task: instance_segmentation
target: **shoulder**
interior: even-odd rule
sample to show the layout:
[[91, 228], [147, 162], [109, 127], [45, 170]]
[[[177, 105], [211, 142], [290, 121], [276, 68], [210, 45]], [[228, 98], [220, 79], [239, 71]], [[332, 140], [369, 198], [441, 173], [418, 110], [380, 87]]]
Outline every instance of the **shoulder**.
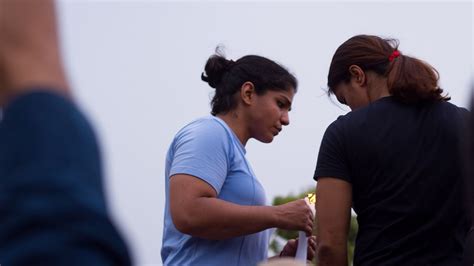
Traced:
[[359, 132], [364, 131], [364, 129], [382, 124], [386, 121], [388, 117], [393, 117], [398, 111], [396, 110], [401, 108], [397, 102], [391, 97], [384, 97], [366, 106], [349, 112], [340, 116], [327, 127], [326, 134], [335, 134], [337, 133], [340, 138], [344, 133], [344, 137], [353, 136]]
[[174, 139], [175, 149], [176, 149], [183, 145], [191, 146], [195, 146], [201, 148], [207, 147], [209, 148], [213, 147], [215, 148], [219, 146], [225, 149], [229, 146], [230, 140], [229, 134], [224, 126], [215, 118], [211, 116], [207, 116], [195, 120], [189, 123], [179, 130]]
[[219, 122], [218, 120], [211, 116], [207, 116], [205, 117], [199, 118], [191, 122], [186, 125], [181, 129], [180, 129], [176, 135], [177, 138], [182, 137], [208, 137], [206, 138], [215, 137], [221, 137], [227, 135], [226, 130]]
[[374, 113], [379, 113], [386, 109], [387, 109], [387, 103], [379, 101], [369, 104], [369, 105], [349, 112], [343, 115], [341, 115], [327, 128], [337, 129], [341, 129], [346, 128], [352, 125], [356, 125], [365, 122], [369, 116], [373, 116]]
[[444, 101], [440, 102], [440, 105], [444, 107], [445, 109], [449, 109], [455, 112], [464, 116], [469, 115], [470, 115], [470, 111], [466, 108], [462, 107], [460, 107], [452, 103]]
[[444, 124], [448, 126], [459, 125], [463, 126], [469, 119], [470, 115], [470, 111], [464, 107], [460, 107], [452, 103], [445, 101], [435, 102], [430, 108], [430, 111], [435, 115], [439, 122]]
[[337, 132], [341, 132], [345, 130], [349, 125], [353, 119], [358, 119], [359, 115], [351, 111], [351, 112], [348, 113], [343, 115], [338, 116], [336, 120], [335, 120], [330, 124], [329, 125], [326, 130], [327, 133]]
[[443, 119], [443, 123], [448, 126], [454, 126], [455, 129], [463, 131], [466, 131], [469, 124], [471, 118], [471, 114], [469, 110], [463, 107], [460, 107], [448, 102], [442, 102], [438, 105], [442, 106], [438, 112]]

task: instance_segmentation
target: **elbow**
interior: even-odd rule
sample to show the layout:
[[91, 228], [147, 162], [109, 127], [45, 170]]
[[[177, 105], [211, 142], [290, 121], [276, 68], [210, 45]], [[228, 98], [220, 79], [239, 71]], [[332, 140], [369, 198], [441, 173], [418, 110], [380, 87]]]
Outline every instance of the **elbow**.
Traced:
[[217, 240], [211, 237], [207, 236], [206, 232], [210, 229], [206, 225], [206, 221], [199, 218], [198, 215], [193, 215], [192, 213], [184, 214], [185, 213], [178, 215], [172, 215], [173, 224], [178, 231], [184, 234], [190, 235], [196, 237], [200, 237], [208, 239]]
[[175, 202], [171, 202], [170, 207], [170, 211], [171, 219], [175, 228], [180, 232], [184, 234], [190, 235], [194, 235], [194, 233], [198, 230], [199, 222], [199, 214], [195, 213], [195, 211], [186, 204], [172, 204]]
[[193, 235], [196, 230], [196, 227], [195, 223], [190, 215], [172, 215], [172, 220], [175, 227], [178, 231], [184, 234]]
[[319, 242], [317, 245], [316, 254], [319, 265], [324, 265], [343, 266], [347, 265], [347, 247], [344, 245], [325, 242]]
[[331, 257], [332, 259], [335, 254], [333, 246], [327, 244], [319, 243], [317, 246], [316, 254], [319, 261], [322, 262], [331, 261]]
[[224, 230], [217, 230], [217, 226], [210, 226], [205, 220], [201, 220], [193, 215], [172, 215], [173, 224], [178, 231], [184, 234], [189, 235], [194, 237], [198, 237], [210, 240], [224, 240], [229, 238]]

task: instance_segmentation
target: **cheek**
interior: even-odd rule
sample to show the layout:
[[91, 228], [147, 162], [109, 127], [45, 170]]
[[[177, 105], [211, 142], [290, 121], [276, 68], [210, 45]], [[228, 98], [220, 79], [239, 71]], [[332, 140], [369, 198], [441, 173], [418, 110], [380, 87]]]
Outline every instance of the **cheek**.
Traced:
[[279, 110], [278, 106], [275, 104], [270, 103], [266, 103], [265, 106], [264, 104], [260, 110], [260, 116], [264, 123], [265, 121], [266, 120], [273, 120], [270, 118], [274, 118], [278, 114]]
[[281, 113], [281, 109], [277, 106], [273, 108], [272, 109], [272, 116], [275, 117], [280, 117]]
[[271, 111], [274, 117], [275, 116], [280, 116], [283, 111], [283, 109], [278, 106], [279, 105], [275, 103], [275, 105], [274, 103], [271, 107]]

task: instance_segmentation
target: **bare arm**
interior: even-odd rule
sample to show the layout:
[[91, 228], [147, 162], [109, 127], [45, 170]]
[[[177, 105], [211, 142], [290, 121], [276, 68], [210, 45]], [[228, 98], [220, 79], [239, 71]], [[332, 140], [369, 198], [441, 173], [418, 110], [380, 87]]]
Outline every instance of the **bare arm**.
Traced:
[[347, 239], [350, 222], [352, 199], [352, 187], [350, 183], [336, 178], [319, 178], [316, 189], [317, 199], [316, 203], [317, 243], [317, 258], [319, 266], [323, 266], [327, 265], [334, 266], [347, 266]]
[[52, 90], [60, 94], [65, 95], [69, 95], [67, 82], [62, 66], [56, 21], [54, 0], [0, 0], [0, 84], [1, 88], [0, 95], [0, 105], [5, 105], [9, 100], [17, 95], [37, 88]]
[[[97, 142], [91, 126], [75, 105], [55, 94], [68, 95], [65, 76], [62, 69], [56, 30], [54, 0], [0, 0], [0, 105], [3, 109], [0, 133], [0, 168], [2, 187], [2, 205], [0, 215], [3, 219], [0, 225], [0, 253], [1, 263], [7, 265], [34, 265], [40, 262], [52, 265], [66, 265], [72, 262], [83, 265], [131, 265], [128, 249], [108, 217], [102, 184], [101, 160]], [[49, 93], [29, 93], [37, 90], [46, 91]]]
[[313, 222], [311, 211], [303, 200], [299, 200], [279, 206], [242, 206], [218, 199], [216, 192], [208, 183], [194, 176], [183, 174], [178, 174], [171, 177], [170, 182], [170, 206], [172, 219], [177, 229], [183, 233], [203, 238], [219, 240], [258, 232], [269, 228], [276, 227], [284, 229], [306, 231], [308, 235], [311, 233]]

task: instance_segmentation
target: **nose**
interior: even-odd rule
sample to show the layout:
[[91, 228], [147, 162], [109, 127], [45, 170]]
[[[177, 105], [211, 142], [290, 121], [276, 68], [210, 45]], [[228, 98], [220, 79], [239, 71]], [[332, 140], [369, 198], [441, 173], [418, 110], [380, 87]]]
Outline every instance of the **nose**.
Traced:
[[285, 126], [289, 125], [290, 121], [289, 120], [289, 115], [287, 111], [285, 111], [284, 113], [283, 111], [281, 118], [280, 117], [281, 124]]

